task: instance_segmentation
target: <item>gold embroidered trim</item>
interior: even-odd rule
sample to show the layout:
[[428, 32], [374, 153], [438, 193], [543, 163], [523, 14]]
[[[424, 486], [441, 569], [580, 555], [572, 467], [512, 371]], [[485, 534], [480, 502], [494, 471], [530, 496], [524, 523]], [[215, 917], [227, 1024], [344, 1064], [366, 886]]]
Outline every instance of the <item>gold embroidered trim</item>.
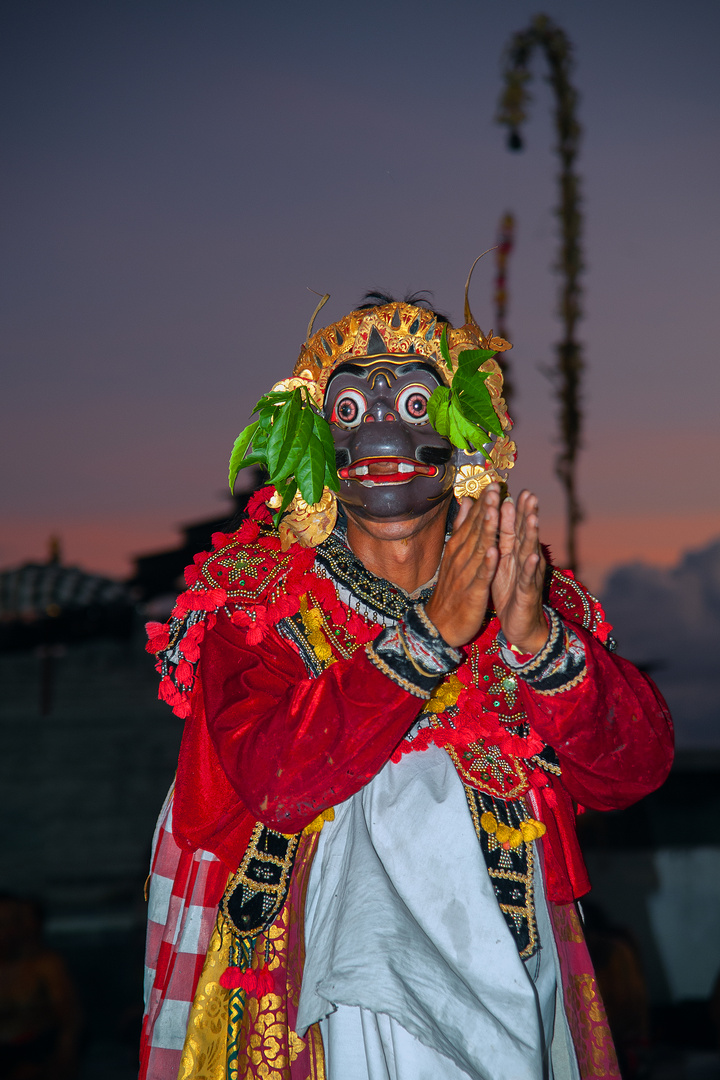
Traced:
[[371, 662], [382, 672], [398, 685], [415, 696], [426, 701], [431, 697], [430, 693], [418, 687], [393, 671], [377, 653], [370, 642], [365, 645], [366, 653]]
[[434, 639], [438, 639], [440, 636], [439, 632], [426, 613], [423, 603], [415, 605], [415, 609], [421, 621], [430, 634]]
[[533, 685], [533, 691], [539, 695], [544, 696], [554, 696], [565, 692], [580, 684], [585, 679], [587, 672], [587, 665], [585, 664], [579, 673], [569, 681], [558, 687], [546, 690], [539, 689]]

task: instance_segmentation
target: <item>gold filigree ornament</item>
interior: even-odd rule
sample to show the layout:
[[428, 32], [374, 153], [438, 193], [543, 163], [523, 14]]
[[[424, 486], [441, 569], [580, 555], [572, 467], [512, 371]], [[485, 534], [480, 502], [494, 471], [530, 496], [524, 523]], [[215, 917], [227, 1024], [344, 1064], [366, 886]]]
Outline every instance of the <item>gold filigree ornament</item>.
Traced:
[[454, 494], [457, 499], [468, 497], [475, 499], [479, 498], [483, 490], [493, 481], [506, 485], [508, 470], [513, 467], [517, 454], [516, 443], [505, 434], [494, 441], [490, 450], [482, 453], [474, 453], [466, 451], [458, 451], [456, 455], [457, 469], [454, 487]]
[[297, 375], [280, 381], [273, 386], [271, 392], [287, 391], [299, 388], [306, 389], [317, 409], [321, 412], [323, 405], [323, 393], [318, 384], [314, 379], [310, 370], [306, 368], [299, 371]]
[[494, 480], [493, 471], [488, 461], [483, 464], [473, 464], [461, 465], [457, 470], [454, 487], [454, 494], [458, 500], [465, 497], [477, 499], [483, 490]]
[[[315, 547], [328, 537], [333, 530], [337, 519], [337, 495], [325, 486], [321, 499], [313, 505], [308, 505], [299, 493], [295, 495], [279, 526], [279, 534], [283, 551], [287, 551], [293, 542], [297, 542], [303, 547]], [[268, 504], [272, 507], [275, 495]]]

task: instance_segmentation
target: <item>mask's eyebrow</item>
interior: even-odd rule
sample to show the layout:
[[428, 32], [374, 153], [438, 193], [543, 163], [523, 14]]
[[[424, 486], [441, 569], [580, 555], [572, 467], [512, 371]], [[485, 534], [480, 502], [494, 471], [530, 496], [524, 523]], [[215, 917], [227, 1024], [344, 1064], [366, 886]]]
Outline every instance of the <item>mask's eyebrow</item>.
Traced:
[[395, 380], [405, 375], [416, 371], [429, 374], [437, 384], [441, 385], [442, 381], [436, 371], [428, 364], [418, 361], [410, 361], [400, 362], [396, 361], [384, 362], [375, 360], [370, 363], [360, 364], [344, 363], [337, 368], [328, 381], [325, 392], [325, 400], [327, 401], [331, 388], [334, 379], [343, 374], [353, 375], [369, 382], [373, 386], [376, 377], [381, 373], [388, 375]]
[[348, 374], [367, 379], [370, 371], [369, 366], [364, 366], [347, 363], [338, 368], [332, 375], [329, 380], [326, 388], [326, 392], [334, 379], [343, 374]]

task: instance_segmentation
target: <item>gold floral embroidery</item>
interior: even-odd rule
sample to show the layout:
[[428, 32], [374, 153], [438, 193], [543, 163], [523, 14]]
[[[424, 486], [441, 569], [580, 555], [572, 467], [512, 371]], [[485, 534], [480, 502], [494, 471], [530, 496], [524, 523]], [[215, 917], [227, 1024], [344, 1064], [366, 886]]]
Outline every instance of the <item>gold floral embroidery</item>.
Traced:
[[287, 1050], [287, 1019], [285, 1002], [278, 994], [265, 994], [261, 999], [251, 998], [247, 1001], [243, 1026], [248, 1028], [248, 1037], [242, 1041], [243, 1047], [239, 1054], [238, 1075], [244, 1080], [290, 1080], [289, 1057]]
[[228, 991], [219, 985], [218, 979], [228, 965], [231, 935], [224, 918], [220, 915], [212, 937], [191, 1010], [178, 1076], [178, 1080], [224, 1080], [226, 1073], [226, 1035], [228, 1019]]
[[569, 976], [566, 987], [566, 997], [569, 1020], [581, 1075], [584, 1080], [619, 1078], [619, 1072], [613, 1043], [606, 1017], [605, 1010], [593, 974], [587, 973]]
[[289, 1033], [289, 1054], [291, 1063], [296, 1060], [299, 1054], [306, 1046], [305, 1040], [298, 1036], [296, 1032], [291, 1030]]
[[573, 905], [558, 905], [555, 909], [556, 918], [555, 923], [557, 935], [560, 941], [576, 944], [582, 944], [584, 939], [581, 928], [579, 917]]

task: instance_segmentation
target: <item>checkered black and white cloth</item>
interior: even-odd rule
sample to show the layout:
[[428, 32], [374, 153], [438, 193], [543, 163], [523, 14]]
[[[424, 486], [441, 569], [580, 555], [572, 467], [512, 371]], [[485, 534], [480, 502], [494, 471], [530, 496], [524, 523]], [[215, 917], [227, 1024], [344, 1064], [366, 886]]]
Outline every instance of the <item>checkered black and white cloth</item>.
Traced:
[[178, 846], [172, 834], [173, 791], [172, 787], [160, 815], [154, 836], [150, 879], [145, 978], [145, 1003], [139, 1080], [166, 1080], [178, 1073], [189, 1013], [217, 917], [218, 907], [228, 879], [228, 868], [211, 853], [201, 850], [192, 852]]

